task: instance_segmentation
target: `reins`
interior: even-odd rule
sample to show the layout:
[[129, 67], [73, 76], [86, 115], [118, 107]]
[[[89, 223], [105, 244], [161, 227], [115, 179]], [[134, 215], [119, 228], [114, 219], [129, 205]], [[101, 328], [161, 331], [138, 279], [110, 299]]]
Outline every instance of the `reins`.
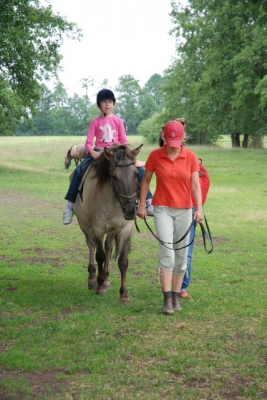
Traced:
[[[184, 235], [177, 241], [172, 243], [168, 242], [165, 242], [159, 238], [158, 238], [149, 225], [145, 217], [144, 220], [147, 227], [152, 234], [159, 243], [163, 246], [171, 250], [177, 251], [190, 246], [194, 241], [195, 237], [195, 233], [193, 238], [189, 244], [185, 246], [178, 248], [172, 248], [165, 245], [174, 245], [182, 241], [189, 233], [193, 224], [196, 227], [198, 224], [200, 226], [202, 235], [204, 248], [207, 254], [210, 254], [213, 250], [214, 247], [210, 230], [205, 214], [204, 215], [205, 226], [204, 227], [203, 223], [198, 223], [194, 221], [191, 223], [188, 229]], [[141, 232], [140, 231], [135, 218], [135, 225], [138, 232], [139, 233]], [[210, 250], [207, 249], [207, 241], [209, 242], [211, 246]]]

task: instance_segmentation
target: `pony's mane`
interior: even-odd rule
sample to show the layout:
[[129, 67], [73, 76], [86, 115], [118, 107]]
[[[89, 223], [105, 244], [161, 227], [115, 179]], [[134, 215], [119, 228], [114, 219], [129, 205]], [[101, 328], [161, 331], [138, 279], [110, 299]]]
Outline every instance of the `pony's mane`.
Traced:
[[71, 156], [71, 152], [72, 146], [67, 152], [67, 156], [65, 157], [70, 157]]
[[[100, 187], [104, 185], [105, 183], [109, 181], [110, 177], [110, 161], [105, 157], [104, 152], [98, 157], [92, 166], [92, 170], [94, 171], [93, 178], [97, 177], [98, 181], [98, 186]], [[135, 159], [134, 155], [131, 153], [131, 149], [129, 145], [124, 145], [116, 144], [109, 148], [109, 149], [114, 151], [114, 162], [118, 162], [122, 160], [126, 160], [126, 162], [133, 162]]]

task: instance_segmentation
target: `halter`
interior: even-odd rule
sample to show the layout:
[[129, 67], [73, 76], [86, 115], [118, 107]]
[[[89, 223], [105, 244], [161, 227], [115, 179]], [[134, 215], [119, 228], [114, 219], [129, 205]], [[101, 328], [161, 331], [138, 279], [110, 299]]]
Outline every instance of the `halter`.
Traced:
[[[136, 196], [137, 196], [137, 191], [136, 191], [131, 195], [125, 195], [118, 193], [117, 192], [114, 186], [113, 178], [110, 175], [110, 183], [113, 193], [113, 194], [119, 203], [121, 208], [124, 206], [121, 203], [120, 198], [128, 199], [128, 201], [126, 202], [130, 203], [134, 201], [130, 200]], [[129, 162], [131, 163], [121, 164], [123, 165], [114, 163], [114, 166], [117, 167], [127, 167], [135, 164], [135, 162]]]
[[114, 163], [115, 167], [127, 167], [135, 164], [135, 162], [131, 162], [131, 163], [124, 164], [122, 165]]

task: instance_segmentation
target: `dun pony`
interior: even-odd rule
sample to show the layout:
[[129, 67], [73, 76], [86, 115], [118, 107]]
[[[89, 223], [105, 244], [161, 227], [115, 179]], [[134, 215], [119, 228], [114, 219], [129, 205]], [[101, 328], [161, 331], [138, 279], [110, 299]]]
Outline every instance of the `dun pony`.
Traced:
[[86, 150], [84, 145], [73, 145], [68, 151], [66, 156], [65, 159], [65, 168], [68, 169], [71, 163], [72, 159], [74, 159], [75, 164], [77, 168], [77, 166], [81, 160], [85, 157], [86, 153]]
[[[142, 145], [134, 149], [124, 145], [113, 145], [112, 147], [104, 149], [101, 155], [87, 171], [84, 178], [83, 184], [82, 194], [77, 196], [74, 206], [74, 212], [78, 220], [79, 226], [84, 233], [87, 245], [89, 249], [88, 282], [88, 288], [96, 290], [97, 295], [104, 293], [109, 285], [109, 273], [108, 269], [112, 250], [113, 239], [116, 238], [118, 261], [118, 265], [121, 275], [120, 302], [127, 303], [129, 301], [126, 284], [126, 273], [128, 266], [128, 256], [132, 231], [133, 221], [136, 215], [136, 208], [138, 192], [137, 169], [135, 165], [136, 157], [140, 152]], [[97, 261], [98, 271], [96, 275], [95, 260]]]

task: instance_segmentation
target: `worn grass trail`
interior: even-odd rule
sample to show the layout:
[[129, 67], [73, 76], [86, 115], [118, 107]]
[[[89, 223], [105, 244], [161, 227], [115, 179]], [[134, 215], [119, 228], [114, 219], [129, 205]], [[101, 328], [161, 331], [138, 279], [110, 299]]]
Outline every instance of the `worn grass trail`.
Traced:
[[[183, 311], [171, 317], [161, 315], [162, 297], [157, 276], [158, 245], [141, 220], [137, 220], [141, 233], [134, 231], [127, 280], [131, 304], [127, 307], [118, 304], [120, 277], [116, 262], [112, 260], [110, 278], [112, 286], [106, 296], [98, 296], [87, 290], [87, 250], [84, 239], [76, 220], [69, 226], [62, 226], [62, 212], [65, 206], [64, 196], [68, 185], [68, 177], [75, 165], [64, 171], [64, 157], [71, 144], [83, 142], [84, 138], [0, 138], [0, 243], [1, 337], [0, 354], [0, 369], [2, 399], [65, 399], [181, 399], [267, 399], [266, 376], [266, 302], [267, 152], [250, 150], [192, 147], [208, 168], [211, 178], [211, 187], [205, 210], [212, 232], [215, 248], [211, 255], [205, 254], [198, 228], [194, 253], [190, 291], [192, 299], [182, 302]], [[152, 147], [145, 145], [139, 158], [145, 160]], [[140, 138], [132, 137], [132, 143], [137, 146], [141, 143]], [[148, 221], [153, 228], [153, 218]]]

